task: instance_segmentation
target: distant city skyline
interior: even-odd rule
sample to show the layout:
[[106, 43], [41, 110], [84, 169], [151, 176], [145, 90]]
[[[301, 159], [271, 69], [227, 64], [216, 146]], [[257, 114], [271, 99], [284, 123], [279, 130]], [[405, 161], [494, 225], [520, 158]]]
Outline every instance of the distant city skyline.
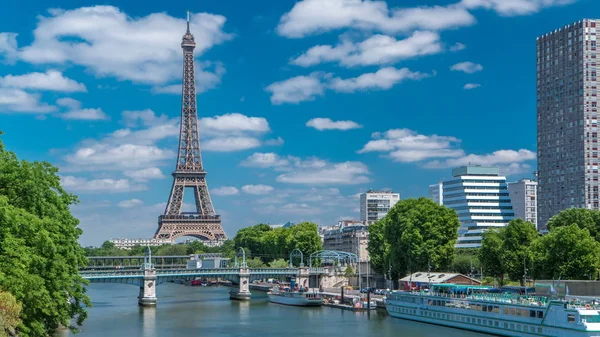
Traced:
[[216, 212], [221, 215], [224, 230], [230, 238], [240, 228], [256, 224], [313, 221], [321, 225], [335, 225], [339, 219], [359, 219], [359, 195], [371, 188], [388, 188], [401, 194], [402, 199], [428, 195], [429, 184], [448, 177], [451, 170], [467, 163], [498, 166], [511, 181], [529, 177], [536, 169], [536, 51], [533, 45], [537, 36], [581, 19], [600, 8], [600, 3], [589, 0], [572, 1], [567, 4], [521, 0], [501, 5], [497, 2], [439, 1], [334, 1], [326, 11], [321, 0], [237, 2], [234, 6], [211, 2], [186, 5], [150, 0], [142, 6], [123, 1], [111, 1], [109, 5], [79, 4], [66, 0], [53, 8], [41, 1], [30, 1], [25, 8], [19, 1], [8, 0], [0, 13], [0, 128], [5, 146], [26, 160], [45, 160], [59, 166], [64, 188], [80, 196], [81, 203], [71, 209], [81, 222], [83, 245], [98, 245], [112, 237], [150, 238], [156, 230], [157, 217], [164, 211], [174, 171], [181, 102], [181, 38], [185, 30], [186, 10], [191, 10], [191, 30], [196, 38], [196, 53], [200, 144], [210, 192]]

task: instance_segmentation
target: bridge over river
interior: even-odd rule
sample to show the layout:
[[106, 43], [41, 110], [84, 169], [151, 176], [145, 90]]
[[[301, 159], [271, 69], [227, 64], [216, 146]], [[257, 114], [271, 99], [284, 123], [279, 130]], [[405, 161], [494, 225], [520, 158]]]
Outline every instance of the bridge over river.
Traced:
[[[251, 297], [249, 286], [252, 281], [268, 278], [277, 278], [284, 277], [295, 280], [297, 284], [303, 287], [309, 287], [309, 277], [314, 276], [324, 276], [329, 273], [325, 268], [317, 267], [305, 267], [302, 262], [300, 267], [274, 268], [248, 268], [246, 264], [245, 253], [243, 253], [243, 259], [241, 265], [231, 268], [214, 268], [210, 269], [194, 268], [172, 268], [176, 263], [167, 263], [168, 267], [158, 268], [151, 262], [160, 261], [162, 257], [152, 257], [149, 249], [144, 257], [103, 257], [89, 258], [95, 262], [111, 260], [108, 266], [104, 263], [98, 264], [91, 264], [86, 268], [80, 270], [80, 275], [91, 283], [118, 283], [139, 286], [139, 304], [145, 306], [152, 306], [156, 305], [157, 300], [155, 287], [163, 283], [178, 280], [192, 280], [198, 278], [216, 278], [231, 281], [234, 286], [230, 292], [230, 299], [247, 300]], [[122, 264], [116, 266], [120, 267], [127, 258], [131, 261], [144, 260], [142, 266], [129, 264], [129, 268], [116, 268], [114, 261], [118, 261]], [[176, 261], [184, 256], [171, 256], [172, 261]]]

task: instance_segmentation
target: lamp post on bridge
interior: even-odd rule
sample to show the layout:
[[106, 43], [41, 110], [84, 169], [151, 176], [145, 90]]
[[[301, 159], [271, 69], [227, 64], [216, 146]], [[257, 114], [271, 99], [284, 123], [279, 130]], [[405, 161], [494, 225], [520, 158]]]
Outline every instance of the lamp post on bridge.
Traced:
[[138, 300], [139, 305], [144, 306], [156, 306], [157, 299], [156, 296], [156, 282], [157, 278], [156, 271], [152, 263], [152, 255], [151, 250], [148, 245], [144, 258], [143, 272], [144, 272], [143, 278], [139, 293]]
[[230, 299], [241, 300], [250, 300], [251, 296], [249, 289], [250, 273], [247, 267], [245, 250], [241, 246], [238, 250], [238, 253], [236, 253], [236, 259], [239, 254], [239, 251], [241, 251], [242, 259], [242, 263], [240, 267], [238, 276], [239, 284], [237, 288], [233, 286], [230, 292]]

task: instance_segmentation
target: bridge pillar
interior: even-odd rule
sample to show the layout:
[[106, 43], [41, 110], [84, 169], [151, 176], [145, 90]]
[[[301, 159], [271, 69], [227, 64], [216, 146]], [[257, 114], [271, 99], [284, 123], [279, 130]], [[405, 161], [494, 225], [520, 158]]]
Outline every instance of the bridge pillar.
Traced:
[[144, 270], [143, 284], [140, 288], [138, 299], [139, 306], [156, 306], [157, 299], [156, 294], [156, 281], [157, 277], [156, 274], [156, 270], [152, 268], [153, 269], [148, 269]]
[[309, 286], [309, 282], [310, 272], [308, 267], [301, 266], [298, 269], [296, 277], [296, 283], [299, 287], [308, 288]]
[[250, 300], [251, 296], [250, 290], [249, 285], [250, 287], [250, 272], [248, 268], [240, 268], [239, 277], [239, 286], [237, 287], [234, 286], [230, 291], [230, 299], [239, 300]]

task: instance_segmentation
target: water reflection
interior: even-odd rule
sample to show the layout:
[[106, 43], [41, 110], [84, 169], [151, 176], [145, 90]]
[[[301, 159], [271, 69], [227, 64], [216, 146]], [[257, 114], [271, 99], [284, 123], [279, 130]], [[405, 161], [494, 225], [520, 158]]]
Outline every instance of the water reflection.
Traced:
[[139, 312], [140, 310], [140, 316], [142, 321], [143, 333], [144, 336], [152, 337], [156, 336], [156, 313], [157, 307], [140, 307]]

